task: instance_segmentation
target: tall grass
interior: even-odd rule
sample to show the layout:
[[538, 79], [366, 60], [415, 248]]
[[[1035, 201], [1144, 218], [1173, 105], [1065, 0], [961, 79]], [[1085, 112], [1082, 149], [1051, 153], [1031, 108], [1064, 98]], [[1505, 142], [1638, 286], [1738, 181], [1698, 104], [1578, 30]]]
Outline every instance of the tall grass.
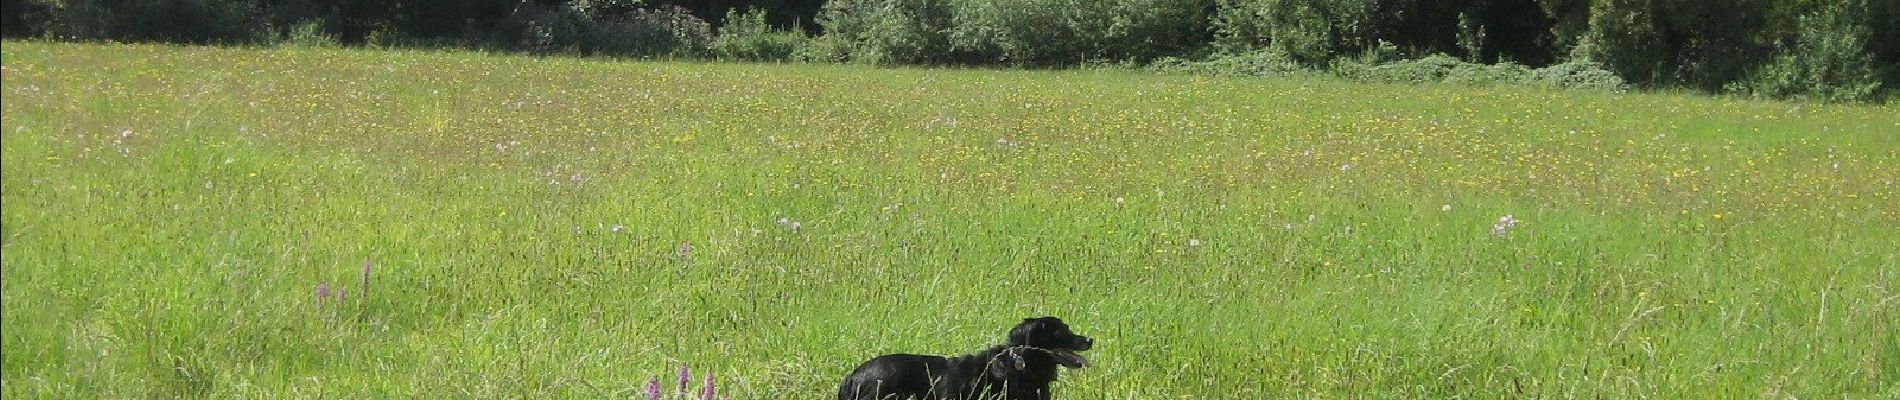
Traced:
[[[1227, 79], [1102, 72], [887, 70], [837, 66], [637, 63], [426, 52], [5, 43], [3, 48], [0, 312], [0, 393], [9, 398], [630, 398], [683, 363], [720, 378], [719, 389], [740, 398], [825, 398], [856, 362], [886, 352], [957, 354], [1000, 342], [1007, 326], [1026, 316], [1058, 315], [1098, 341], [1090, 369], [1067, 371], [1058, 386], [1061, 398], [1892, 398], [1900, 395], [1900, 189], [1900, 118], [1895, 108], [1732, 101], [1693, 96], [1358, 84], [1320, 79]], [[317, 285], [348, 294], [318, 299]], [[1506, 214], [1517, 224], [1493, 233]]]

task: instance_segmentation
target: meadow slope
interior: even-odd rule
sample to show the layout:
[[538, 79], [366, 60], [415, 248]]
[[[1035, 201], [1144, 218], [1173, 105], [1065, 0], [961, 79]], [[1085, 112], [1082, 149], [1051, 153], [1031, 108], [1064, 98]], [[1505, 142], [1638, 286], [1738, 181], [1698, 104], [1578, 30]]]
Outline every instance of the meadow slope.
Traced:
[[686, 363], [737, 399], [826, 398], [855, 363], [881, 352], [964, 353], [995, 343], [1021, 317], [1057, 314], [1097, 341], [1091, 369], [1064, 372], [1061, 399], [1296, 398], [1900, 398], [1900, 108], [1723, 100], [1683, 95], [1353, 84], [1323, 79], [1223, 79], [1107, 71], [1025, 72], [577, 60], [440, 52], [5, 43], [0, 71], [0, 307], [0, 394], [7, 398], [629, 398]]

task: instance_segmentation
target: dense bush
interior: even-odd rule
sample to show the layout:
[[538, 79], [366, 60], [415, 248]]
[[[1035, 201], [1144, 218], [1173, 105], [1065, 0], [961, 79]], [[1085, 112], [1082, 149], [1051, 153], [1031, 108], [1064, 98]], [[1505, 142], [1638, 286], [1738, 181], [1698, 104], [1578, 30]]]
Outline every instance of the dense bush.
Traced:
[[41, 0], [9, 0], [0, 2], [0, 33], [8, 37], [26, 37], [43, 35], [46, 31], [48, 23], [52, 20], [55, 9], [51, 4]]
[[1211, 0], [975, 0], [953, 1], [931, 0], [834, 0], [827, 3], [816, 19], [826, 32], [799, 51], [799, 59], [819, 61], [847, 61], [877, 64], [995, 64], [1019, 66], [1069, 66], [1101, 61], [1138, 63], [1192, 51], [1208, 41]]
[[825, 28], [825, 38], [812, 44], [813, 48], [802, 52], [799, 58], [810, 60], [830, 60], [874, 64], [939, 64], [949, 61], [951, 50], [948, 32], [950, 28], [950, 9], [944, 0], [830, 0], [821, 10], [816, 20]]
[[1373, 44], [1371, 30], [1377, 25], [1371, 21], [1375, 13], [1373, 1], [1331, 0], [1230, 0], [1223, 3], [1217, 15], [1217, 34], [1214, 45], [1225, 52], [1235, 53], [1261, 49], [1288, 56], [1294, 60], [1309, 65], [1325, 65], [1338, 56], [1359, 53]]
[[[1421, 58], [1380, 63], [1369, 63], [1343, 60], [1334, 63], [1332, 68], [1335, 73], [1348, 79], [1373, 82], [1412, 83], [1443, 82], [1457, 70], [1486, 67], [1481, 64], [1466, 63], [1456, 58], [1440, 54]], [[1474, 73], [1466, 72], [1459, 75], [1475, 75]], [[1473, 83], [1469, 79], [1464, 83]]]
[[723, 20], [725, 24], [719, 28], [717, 36], [712, 45], [712, 51], [719, 59], [750, 61], [788, 61], [807, 38], [802, 31], [775, 29], [767, 21], [767, 14], [762, 10], [749, 10], [743, 11], [733, 10], [728, 13]]
[[1489, 64], [1466, 62], [1454, 57], [1440, 54], [1421, 58], [1372, 63], [1361, 59], [1336, 61], [1332, 67], [1334, 74], [1355, 81], [1390, 83], [1441, 83], [1477, 86], [1510, 85], [1537, 86], [1572, 89], [1605, 90], [1620, 90], [1626, 87], [1622, 79], [1593, 62], [1576, 61], [1535, 68], [1510, 62]]
[[1769, 62], [1762, 66], [1747, 80], [1729, 84], [1729, 90], [1777, 98], [1805, 98], [1829, 101], [1862, 101], [1877, 100], [1883, 85], [1880, 73], [1875, 67], [1876, 57], [1870, 46], [1869, 11], [1866, 0], [1842, 0], [1816, 13], [1800, 16], [1797, 36]]
[[1502, 60], [1541, 64], [1551, 62], [1559, 54], [1551, 46], [1557, 21], [1546, 9], [1534, 0], [1224, 0], [1213, 17], [1216, 31], [1213, 47], [1232, 54], [1263, 48], [1286, 54], [1308, 65], [1323, 66], [1340, 57], [1350, 57], [1388, 43], [1408, 55], [1458, 54], [1467, 60], [1491, 62]]
[[[1221, 0], [179, 0], [15, 0], [2, 2], [7, 37], [46, 36], [70, 39], [210, 43], [282, 42], [354, 45], [464, 46], [552, 54], [945, 65], [1002, 65], [1028, 67], [1152, 64], [1152, 70], [1239, 75], [1280, 75], [1302, 71], [1327, 71], [1356, 79], [1412, 81], [1426, 79], [1472, 83], [1523, 81], [1555, 85], [1673, 87], [1771, 97], [1838, 101], [1883, 99], [1900, 87], [1900, 17], [1900, 1], [1884, 0]], [[723, 23], [718, 39], [706, 17]], [[811, 38], [790, 30], [820, 31]]]
[[1652, 0], [1598, 0], [1591, 5], [1589, 27], [1572, 57], [1600, 61], [1619, 76], [1636, 83], [1643, 84], [1656, 82], [1662, 79], [1669, 54], [1661, 43], [1663, 34], [1658, 31], [1660, 17], [1656, 15]]
[[1561, 63], [1531, 70], [1529, 78], [1531, 83], [1549, 87], [1600, 90], [1622, 90], [1628, 87], [1625, 81], [1619, 76], [1608, 70], [1599, 63], [1583, 59], [1577, 59]]
[[1208, 40], [1209, 11], [1214, 4], [1209, 0], [970, 0], [953, 3], [951, 36], [953, 48], [963, 63], [991, 63], [1024, 66], [1064, 66], [1095, 62], [1144, 62], [1185, 52]]
[[1767, 32], [1766, 17], [1771, 11], [1769, 0], [1740, 0], [1725, 2], [1666, 1], [1652, 0], [1598, 0], [1590, 10], [1590, 25], [1575, 52], [1575, 56], [1601, 61], [1622, 76], [1636, 83], [1651, 86], [1678, 85], [1711, 90], [1741, 77], [1750, 66], [1766, 55], [1768, 48], [1759, 38]]
[[91, 40], [156, 41], [192, 43], [238, 43], [262, 41], [273, 37], [256, 3], [243, 0], [206, 0], [188, 1], [166, 0], [70, 0], [57, 3], [46, 30], [55, 36]]
[[1149, 66], [1150, 70], [1161, 72], [1183, 73], [1224, 76], [1283, 76], [1315, 72], [1297, 63], [1287, 55], [1265, 50], [1259, 50], [1238, 54], [1217, 56], [1202, 60], [1193, 60], [1171, 57], [1165, 57], [1156, 61]]
[[286, 46], [317, 48], [331, 48], [340, 46], [340, 42], [335, 35], [324, 32], [320, 23], [313, 20], [290, 27], [278, 40], [276, 44]]
[[603, 50], [607, 55], [624, 56], [690, 58], [708, 55], [714, 39], [711, 24], [679, 7], [663, 7], [658, 9], [642, 8], [592, 17], [601, 27], [604, 43]]
[[526, 6], [499, 24], [492, 41], [504, 47], [539, 54], [564, 54], [642, 57], [694, 57], [706, 54], [713, 40], [709, 24], [677, 8], [659, 9], [575, 6], [590, 3], [572, 3], [566, 6]]

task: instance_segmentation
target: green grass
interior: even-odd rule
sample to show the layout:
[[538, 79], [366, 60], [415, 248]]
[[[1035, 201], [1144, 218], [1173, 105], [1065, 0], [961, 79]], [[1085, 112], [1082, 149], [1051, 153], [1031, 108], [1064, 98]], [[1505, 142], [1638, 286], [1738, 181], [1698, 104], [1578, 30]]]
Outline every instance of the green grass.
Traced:
[[[1055, 314], [1097, 340], [1093, 368], [1065, 372], [1057, 388], [1062, 399], [1293, 398], [1900, 398], [1900, 113], [1893, 107], [1731, 101], [1698, 96], [1354, 84], [1322, 79], [1224, 79], [1102, 71], [1024, 72], [598, 61], [430, 52], [4, 43], [2, 268], [0, 391], [7, 398], [628, 398], [682, 364], [713, 374], [735, 398], [826, 398], [857, 362], [887, 352], [962, 354], [996, 343], [1019, 318]], [[319, 282], [348, 290], [343, 302], [315, 300]], [[1522, 221], [1504, 236], [1490, 232], [1504, 214]], [[367, 261], [375, 271], [367, 289], [358, 276]]]

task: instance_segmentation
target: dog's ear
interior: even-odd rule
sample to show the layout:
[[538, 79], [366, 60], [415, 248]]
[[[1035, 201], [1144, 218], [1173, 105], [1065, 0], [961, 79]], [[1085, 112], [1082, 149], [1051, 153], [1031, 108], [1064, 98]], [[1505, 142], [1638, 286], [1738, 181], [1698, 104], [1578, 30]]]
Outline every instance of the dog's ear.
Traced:
[[1034, 318], [1025, 318], [1022, 323], [1013, 328], [1009, 335], [1009, 345], [1027, 345], [1031, 334], [1040, 323]]

